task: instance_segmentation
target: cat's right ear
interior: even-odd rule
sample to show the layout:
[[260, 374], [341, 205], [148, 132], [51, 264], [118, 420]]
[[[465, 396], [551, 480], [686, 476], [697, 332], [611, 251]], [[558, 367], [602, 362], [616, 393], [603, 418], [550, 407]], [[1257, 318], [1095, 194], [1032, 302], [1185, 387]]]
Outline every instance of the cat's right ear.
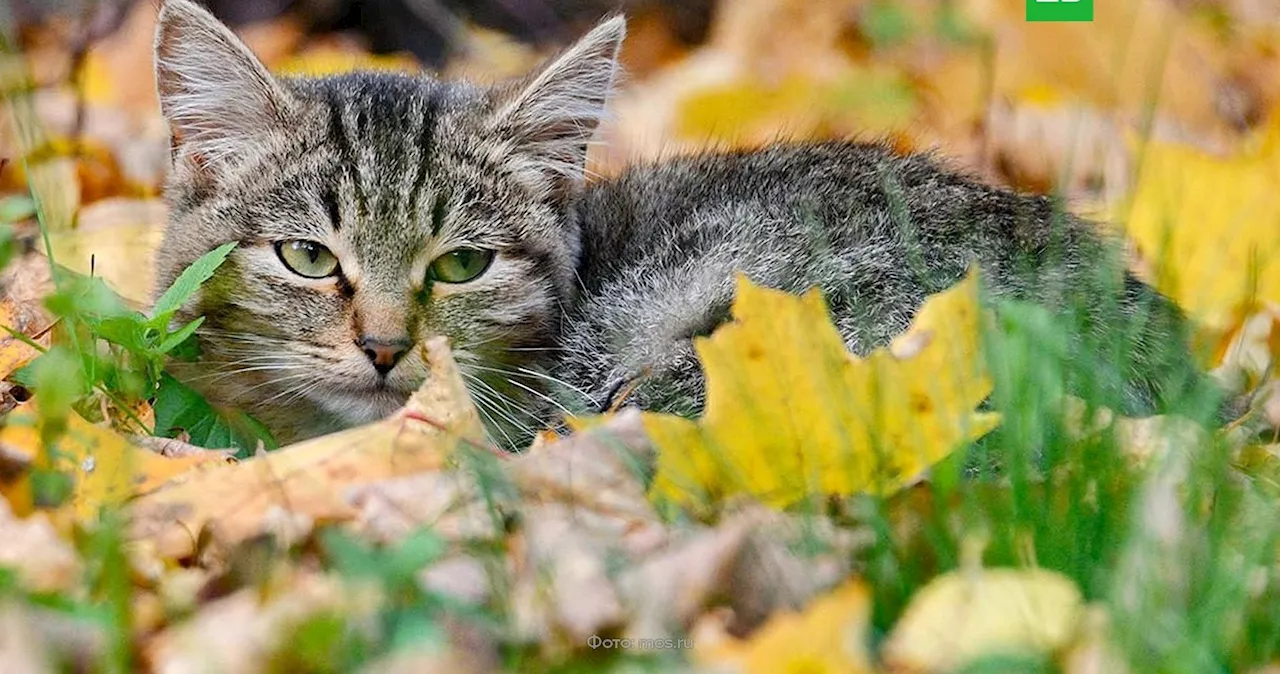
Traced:
[[527, 159], [529, 167], [546, 178], [553, 189], [580, 181], [585, 171], [587, 148], [603, 117], [619, 71], [618, 54], [626, 32], [626, 20], [620, 15], [605, 20], [568, 49], [525, 78], [497, 89], [495, 109], [489, 120], [490, 131], [511, 141], [515, 155]]
[[165, 0], [159, 12], [155, 45], [155, 73], [161, 108], [171, 127], [175, 163], [186, 162], [202, 173], [215, 175], [239, 154], [250, 151], [268, 134], [286, 126], [296, 103], [240, 39], [209, 12], [191, 0]]

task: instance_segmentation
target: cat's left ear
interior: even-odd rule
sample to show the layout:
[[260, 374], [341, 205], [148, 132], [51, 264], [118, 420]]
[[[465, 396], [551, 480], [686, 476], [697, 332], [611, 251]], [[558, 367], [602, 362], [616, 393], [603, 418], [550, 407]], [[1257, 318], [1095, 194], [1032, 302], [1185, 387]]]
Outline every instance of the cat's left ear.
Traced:
[[515, 142], [517, 152], [531, 161], [531, 165], [554, 181], [580, 182], [584, 176], [588, 145], [602, 120], [619, 71], [618, 54], [626, 32], [626, 20], [620, 15], [604, 21], [568, 49], [522, 80], [496, 90], [495, 109], [490, 119], [490, 131]]
[[157, 87], [162, 111], [173, 129], [174, 161], [193, 165], [203, 174], [216, 176], [226, 167], [235, 163], [237, 157], [251, 152], [268, 138], [287, 127], [295, 105], [292, 98], [237, 36], [205, 9], [190, 0], [164, 0], [158, 16], [155, 45], [155, 66]]

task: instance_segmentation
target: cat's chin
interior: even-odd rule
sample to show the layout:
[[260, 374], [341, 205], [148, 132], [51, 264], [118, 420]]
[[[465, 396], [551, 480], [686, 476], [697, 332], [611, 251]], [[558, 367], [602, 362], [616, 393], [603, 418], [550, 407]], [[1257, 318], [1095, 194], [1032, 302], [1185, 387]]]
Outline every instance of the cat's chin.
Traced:
[[328, 391], [316, 396], [315, 401], [324, 411], [338, 418], [346, 425], [355, 426], [379, 421], [398, 411], [407, 401], [409, 394], [385, 388], [345, 391]]

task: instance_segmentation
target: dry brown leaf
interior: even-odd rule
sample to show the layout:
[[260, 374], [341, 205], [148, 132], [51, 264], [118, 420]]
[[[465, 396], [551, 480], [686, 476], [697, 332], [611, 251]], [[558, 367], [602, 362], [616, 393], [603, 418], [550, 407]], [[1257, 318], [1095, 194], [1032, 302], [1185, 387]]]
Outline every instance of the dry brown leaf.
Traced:
[[1225, 390], [1237, 394], [1254, 390], [1270, 377], [1276, 364], [1280, 359], [1280, 305], [1267, 303], [1259, 311], [1236, 322], [1236, 328], [1226, 335], [1216, 350], [1214, 361], [1218, 365], [1211, 373]]
[[731, 581], [743, 550], [747, 543], [749, 530], [745, 522], [739, 521], [697, 534], [667, 550], [653, 555], [619, 575], [619, 587], [627, 600], [630, 618], [624, 636], [639, 639], [667, 639], [682, 633], [718, 598], [727, 594], [740, 596], [750, 590], [746, 588], [734, 588]]
[[984, 3], [970, 3], [963, 7], [973, 21], [991, 31], [995, 41], [993, 96], [1017, 102], [1046, 88], [1063, 97], [1117, 112], [1134, 123], [1143, 118], [1151, 101], [1159, 101], [1158, 114], [1181, 122], [1203, 139], [1230, 139], [1234, 134], [1215, 109], [1215, 90], [1225, 74], [1222, 51], [1205, 28], [1193, 22], [1174, 4], [1150, 0], [1120, 0], [1098, 5], [1093, 22], [1025, 22], [1024, 0], [995, 0]]
[[107, 641], [105, 631], [97, 621], [71, 618], [66, 614], [5, 598], [0, 604], [0, 658], [5, 674], [43, 674], [47, 672], [72, 670], [88, 671], [103, 662]]
[[154, 82], [151, 74], [153, 70], [152, 58], [158, 3], [143, 2], [134, 4], [121, 29], [93, 44], [87, 55], [81, 75], [84, 95], [87, 101], [94, 104], [129, 109], [139, 114], [155, 114], [158, 104]]
[[28, 336], [38, 334], [41, 329], [33, 329], [38, 319], [32, 319], [27, 307], [19, 307], [7, 300], [0, 300], [0, 324], [5, 330], [0, 335], [0, 379], [5, 378], [28, 363], [40, 354], [39, 350], [14, 336], [9, 330]]
[[561, 654], [588, 647], [588, 637], [607, 632], [623, 623], [625, 612], [617, 590], [609, 575], [606, 559], [610, 549], [610, 540], [589, 524], [584, 527], [581, 518], [584, 512], [559, 504], [525, 506], [521, 512], [522, 527], [512, 547], [514, 570], [510, 600], [512, 627], [520, 640], [539, 644], [546, 655]]
[[993, 102], [986, 121], [986, 164], [998, 170], [1001, 178], [1022, 190], [1048, 193], [1060, 188], [1070, 194], [1088, 194], [1103, 203], [1113, 203], [1124, 195], [1130, 187], [1132, 166], [1129, 149], [1124, 142], [1123, 129], [1110, 115], [1094, 107], [1063, 100], [1025, 102], [1016, 105], [1003, 101]]
[[383, 542], [394, 542], [426, 527], [449, 540], [491, 540], [500, 536], [500, 522], [496, 522], [482, 492], [472, 476], [462, 471], [429, 471], [390, 479], [381, 480], [349, 490], [347, 500], [356, 513], [353, 525], [364, 537]]
[[482, 606], [491, 599], [493, 586], [487, 565], [477, 558], [463, 555], [457, 555], [434, 563], [420, 572], [419, 580], [424, 588], [430, 591], [462, 603], [477, 606]]
[[56, 671], [53, 660], [46, 644], [27, 614], [28, 608], [11, 599], [6, 599], [0, 605], [0, 662], [4, 663], [6, 671], [12, 674], [40, 674]]
[[606, 422], [514, 458], [509, 462], [507, 473], [515, 487], [531, 502], [559, 502], [628, 522], [627, 527], [633, 529], [656, 523], [660, 520], [645, 493], [638, 469], [652, 460], [653, 449], [646, 434], [638, 411], [630, 409], [609, 418]]
[[33, 592], [71, 592], [78, 584], [82, 570], [80, 560], [72, 546], [59, 537], [53, 526], [43, 513], [36, 513], [24, 519], [18, 519], [5, 501], [0, 500], [0, 566], [14, 570], [23, 588]]
[[294, 631], [310, 618], [325, 616], [340, 616], [355, 624], [368, 619], [378, 597], [365, 588], [348, 587], [337, 577], [301, 571], [287, 572], [268, 589], [246, 588], [207, 604], [189, 620], [163, 631], [148, 643], [145, 656], [154, 671], [164, 673], [195, 672], [262, 672], [273, 658], [289, 647]]
[[479, 445], [484, 434], [478, 415], [470, 401], [443, 336], [425, 343], [431, 371], [423, 388], [414, 394], [402, 410], [386, 420], [293, 445], [221, 470], [192, 475], [188, 480], [138, 499], [132, 506], [131, 537], [153, 541], [162, 555], [175, 559], [193, 553], [197, 533], [207, 527], [217, 545], [230, 546], [261, 533], [280, 513], [303, 516], [314, 522], [350, 520], [358, 513], [344, 497], [345, 489], [403, 475], [442, 469], [457, 443]]

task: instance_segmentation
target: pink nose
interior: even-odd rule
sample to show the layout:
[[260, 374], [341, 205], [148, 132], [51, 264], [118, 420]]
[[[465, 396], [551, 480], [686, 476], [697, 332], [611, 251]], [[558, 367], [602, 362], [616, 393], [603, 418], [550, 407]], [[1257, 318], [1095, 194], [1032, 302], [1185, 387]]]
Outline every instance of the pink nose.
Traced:
[[380, 374], [385, 375], [392, 370], [411, 345], [407, 338], [387, 339], [366, 336], [361, 338], [356, 342], [370, 360], [374, 367]]

